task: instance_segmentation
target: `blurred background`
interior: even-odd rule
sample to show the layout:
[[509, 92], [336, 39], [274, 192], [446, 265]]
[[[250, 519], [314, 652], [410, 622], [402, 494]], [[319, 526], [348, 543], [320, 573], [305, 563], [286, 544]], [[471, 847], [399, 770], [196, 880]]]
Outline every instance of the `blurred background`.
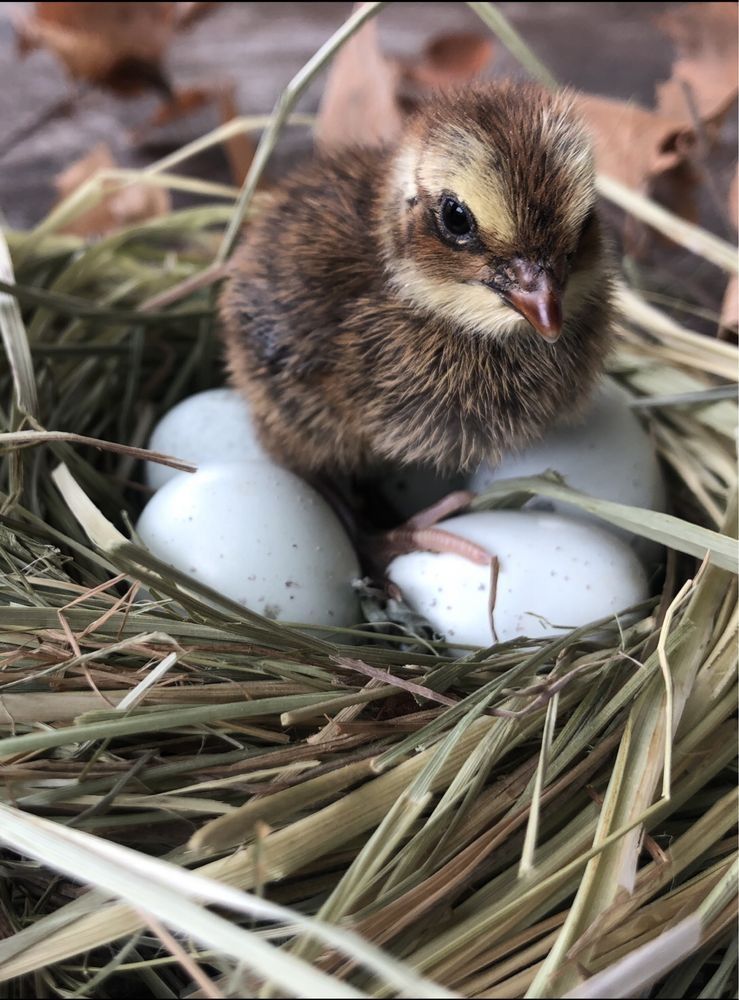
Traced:
[[[141, 167], [218, 126], [233, 114], [268, 113], [285, 84], [352, 11], [349, 3], [214, 3], [0, 4], [0, 208], [11, 228], [33, 227], [80, 179], [63, 173], [83, 160], [82, 176], [94, 168], [85, 159], [94, 153], [99, 164]], [[590, 109], [600, 132], [600, 168], [726, 239], [735, 239], [728, 199], [736, 162], [736, 4], [728, 3], [685, 5], [672, 3], [500, 3], [500, 8], [555, 78], [589, 95], [598, 95], [626, 103]], [[525, 76], [518, 62], [498, 41], [486, 49], [442, 47], [459, 36], [491, 37], [476, 15], [462, 3], [391, 3], [379, 18], [380, 50], [413, 93], [456, 76]], [[628, 224], [610, 207], [609, 218], [631, 280], [648, 292], [669, 297], [679, 285], [681, 303], [708, 315], [693, 318], [706, 332], [715, 332], [726, 287], [721, 271], [641, 227]], [[186, 162], [180, 172], [226, 184], [240, 183], [249, 152], [241, 146], [241, 171], [230, 150], [219, 145]], [[309, 130], [296, 127], [285, 131], [269, 169], [272, 179], [312, 147]], [[148, 43], [147, 66], [109, 72], [116, 48], [124, 52], [128, 36], [138, 48]], [[310, 86], [298, 109], [315, 113], [328, 75], [322, 73]], [[676, 113], [673, 94], [659, 95], [662, 85], [683, 86], [684, 108]], [[434, 52], [449, 63], [434, 69], [428, 57]], [[174, 205], [193, 200], [191, 195], [174, 194]], [[721, 335], [733, 335], [730, 316]], [[687, 65], [687, 86], [678, 72]]]

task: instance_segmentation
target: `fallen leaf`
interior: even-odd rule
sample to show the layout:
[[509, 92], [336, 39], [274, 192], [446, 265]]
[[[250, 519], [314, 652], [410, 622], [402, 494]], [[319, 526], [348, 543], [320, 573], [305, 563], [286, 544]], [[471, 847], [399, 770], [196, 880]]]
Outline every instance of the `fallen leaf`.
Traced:
[[730, 188], [728, 200], [729, 212], [729, 219], [734, 229], [739, 231], [739, 169], [735, 169], [735, 174]]
[[[225, 140], [224, 145], [234, 183], [238, 186], [242, 185], [250, 168], [256, 149], [256, 143], [250, 134], [240, 133]], [[238, 116], [238, 111], [236, 106], [233, 86], [221, 91], [219, 95], [219, 113], [222, 124], [226, 124]]]
[[739, 87], [737, 63], [739, 57], [737, 4], [723, 2], [688, 3], [676, 9], [667, 11], [656, 18], [657, 25], [673, 42], [677, 51], [671, 79], [657, 86], [657, 105], [660, 112], [668, 117], [694, 124], [696, 117], [708, 123], [720, 121], [736, 98]]
[[[739, 328], [739, 279], [734, 275], [728, 283], [725, 293], [722, 306], [719, 327], [720, 336], [729, 333], [736, 333]], [[728, 204], [730, 221], [735, 230], [739, 230], [739, 171], [736, 171], [729, 193]]]
[[[206, 88], [191, 88], [180, 91], [175, 94], [172, 101], [159, 107], [143, 127], [137, 129], [131, 134], [135, 142], [143, 142], [150, 138], [151, 129], [169, 125], [174, 121], [208, 104], [213, 104], [217, 107], [220, 124], [224, 125], [238, 117], [234, 94], [234, 85], [230, 85]], [[256, 151], [256, 143], [250, 134], [240, 133], [223, 140], [224, 149], [234, 184], [239, 186], [243, 183]], [[263, 189], [266, 185], [264, 179], [258, 184], [258, 189]]]
[[384, 57], [379, 47], [376, 20], [370, 20], [363, 25], [338, 52], [332, 63], [320, 107], [315, 129], [316, 142], [321, 149], [334, 151], [350, 145], [376, 146], [392, 140], [399, 133], [402, 123], [402, 116], [395, 97], [398, 74], [398, 68]]
[[141, 130], [137, 130], [135, 138], [140, 139], [149, 128], [164, 127], [200, 109], [215, 100], [216, 95], [213, 89], [204, 87], [194, 87], [181, 89], [173, 93], [170, 100], [158, 107]]
[[695, 141], [694, 133], [682, 120], [670, 118], [632, 103], [627, 103], [599, 96], [579, 95], [575, 98], [575, 107], [588, 128], [593, 139], [597, 169], [607, 175], [639, 191], [647, 190], [649, 180], [679, 165], [693, 148]]
[[115, 2], [44, 2], [35, 4], [33, 12], [27, 15], [17, 13], [13, 15], [22, 54], [40, 46], [49, 49], [60, 59], [73, 79], [109, 87], [119, 93], [129, 95], [151, 88], [168, 91], [169, 87], [161, 66], [161, 61], [177, 27], [177, 3]]
[[444, 34], [432, 40], [418, 58], [401, 63], [401, 72], [407, 81], [428, 88], [446, 87], [460, 84], [478, 77], [490, 63], [494, 52], [494, 43], [492, 37], [469, 33]]
[[[676, 215], [697, 225], [700, 221], [699, 189], [705, 178], [705, 174], [696, 164], [692, 154], [649, 180], [647, 187], [650, 197]], [[652, 229], [652, 238], [670, 242], [669, 239]]]
[[739, 325], [739, 279], [735, 276], [730, 279], [725, 292], [722, 304], [720, 319], [720, 333], [724, 338], [728, 332], [736, 335]]
[[[86, 237], [105, 235], [142, 221], [167, 213], [172, 208], [169, 193], [165, 188], [139, 183], [127, 183], [123, 186], [114, 179], [103, 183], [109, 193], [94, 207], [74, 219], [60, 231]], [[55, 178], [55, 186], [62, 200], [74, 192], [85, 182], [104, 171], [116, 168], [116, 163], [107, 144], [100, 144], [84, 157], [74, 163]]]
[[[692, 155], [696, 141], [695, 132], [681, 120], [671, 119], [635, 104], [591, 95], [578, 95], [575, 99], [575, 106], [592, 136], [597, 170], [641, 193], [647, 194], [682, 217], [696, 222], [698, 215], [697, 187], [700, 176], [693, 164]], [[625, 251], [638, 258], [656, 237], [655, 232], [628, 213], [624, 218], [622, 233]]]

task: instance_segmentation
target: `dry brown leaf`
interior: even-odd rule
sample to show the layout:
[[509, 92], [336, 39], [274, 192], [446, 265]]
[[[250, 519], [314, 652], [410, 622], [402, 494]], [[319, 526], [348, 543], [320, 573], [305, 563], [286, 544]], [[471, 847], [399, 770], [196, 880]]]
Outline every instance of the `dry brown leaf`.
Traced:
[[431, 41], [416, 59], [397, 61], [386, 58], [379, 48], [377, 23], [373, 20], [364, 25], [342, 48], [333, 61], [322, 100], [315, 132], [318, 145], [325, 150], [337, 150], [350, 145], [376, 146], [393, 140], [401, 130], [404, 114], [417, 106], [419, 97], [424, 90], [458, 85], [477, 77], [488, 65], [494, 50], [494, 43], [489, 37], [468, 33], [445, 34]]
[[494, 51], [494, 43], [492, 37], [469, 33], [454, 33], [440, 36], [432, 40], [426, 47], [420, 57], [403, 63], [401, 68], [404, 78], [412, 83], [429, 88], [452, 86], [474, 79], [481, 74], [491, 61]]
[[[224, 142], [225, 150], [234, 183], [238, 186], [242, 185], [250, 167], [256, 150], [256, 144], [251, 135], [241, 133], [231, 137]], [[221, 91], [219, 95], [219, 112], [221, 123], [225, 124], [238, 116], [238, 111], [236, 106], [233, 86]]]
[[395, 96], [398, 72], [394, 64], [384, 57], [379, 47], [376, 19], [367, 22], [339, 51], [333, 61], [322, 99], [315, 130], [317, 144], [323, 149], [333, 151], [352, 145], [375, 146], [392, 140], [401, 130], [402, 118]]
[[73, 79], [108, 87], [126, 97], [151, 88], [169, 94], [170, 89], [161, 63], [176, 31], [191, 24], [217, 4], [210, 3], [140, 2], [54, 2], [36, 3], [31, 14], [11, 12], [18, 35], [18, 46], [22, 54], [39, 47], [47, 48], [59, 58]]
[[[692, 154], [696, 141], [695, 132], [682, 121], [669, 118], [635, 104], [592, 95], [578, 95], [575, 99], [576, 108], [592, 136], [597, 170], [640, 192], [648, 194], [677, 214], [691, 221], [697, 221], [698, 209], [696, 193], [699, 176], [692, 163]], [[624, 246], [631, 255], [638, 256], [655, 237], [653, 232], [631, 216], [625, 216], [623, 232]]]
[[[109, 234], [130, 225], [167, 213], [171, 207], [169, 192], [164, 188], [139, 183], [127, 184], [123, 187], [117, 182], [112, 180], [105, 185], [111, 190], [98, 205], [74, 219], [60, 231], [86, 237]], [[54, 179], [61, 201], [79, 188], [84, 182], [104, 171], [115, 168], [116, 163], [107, 144], [100, 144], [84, 157], [74, 163]]]
[[137, 135], [139, 138], [149, 128], [163, 127], [190, 114], [215, 100], [216, 94], [212, 88], [202, 87], [185, 88], [174, 92], [170, 100], [158, 107]]
[[[166, 126], [208, 104], [216, 104], [220, 124], [226, 124], [238, 116], [234, 93], [234, 85], [184, 89], [176, 93], [171, 101], [159, 107], [142, 128], [135, 130], [133, 134], [134, 141], [141, 142], [148, 138], [152, 129]], [[243, 183], [256, 151], [256, 143], [250, 135], [241, 133], [222, 141], [234, 183], [239, 186]], [[263, 189], [266, 183], [262, 180], [257, 188]]]
[[694, 146], [695, 138], [693, 132], [683, 121], [671, 119], [635, 104], [592, 95], [578, 95], [575, 99], [576, 109], [588, 128], [593, 139], [598, 170], [637, 190], [644, 191], [650, 179], [679, 165]]
[[722, 304], [720, 323], [720, 331], [727, 333], [732, 331], [735, 335], [739, 327], [739, 280], [736, 276], [731, 278], [727, 286]]
[[[694, 224], [700, 224], [700, 212], [698, 190], [705, 177], [692, 156], [683, 160], [650, 180], [648, 186], [649, 196], [673, 213]], [[652, 230], [652, 238], [670, 242], [668, 238]]]
[[696, 116], [706, 122], [719, 121], [737, 96], [739, 47], [737, 38], [738, 24], [737, 4], [723, 2], [687, 3], [675, 10], [670, 10], [657, 17], [656, 23], [673, 42], [677, 51], [677, 58], [674, 63], [672, 77], [664, 83], [657, 85], [657, 107], [663, 115], [694, 124]]
[[739, 169], [735, 169], [735, 174], [730, 188], [728, 200], [729, 212], [729, 218], [732, 225], [735, 230], [739, 231]]
[[[739, 279], [735, 276], [730, 279], [725, 292], [722, 307], [719, 327], [721, 331], [731, 331], [735, 333], [739, 327]], [[728, 202], [730, 221], [735, 230], [739, 230], [739, 170], [736, 170], [730, 190]]]

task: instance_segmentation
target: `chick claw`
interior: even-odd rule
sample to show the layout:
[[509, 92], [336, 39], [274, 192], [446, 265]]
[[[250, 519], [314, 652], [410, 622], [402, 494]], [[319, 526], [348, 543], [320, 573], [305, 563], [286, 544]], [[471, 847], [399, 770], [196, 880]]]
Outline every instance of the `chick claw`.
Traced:
[[445, 517], [464, 509], [475, 499], [476, 495], [473, 491], [465, 490], [458, 490], [450, 493], [435, 503], [423, 509], [408, 519], [400, 530], [408, 529], [412, 530], [432, 527]]
[[445, 553], [456, 554], [478, 565], [489, 565], [495, 557], [480, 545], [441, 529], [433, 528], [410, 529], [400, 528], [386, 534], [383, 547], [390, 557], [418, 550], [428, 551], [441, 554]]
[[470, 491], [455, 491], [407, 520], [404, 525], [385, 534], [381, 546], [384, 554], [388, 560], [394, 556], [418, 550], [428, 551], [441, 554], [445, 553], [456, 554], [478, 565], [487, 565], [498, 561], [488, 550], [478, 544], [440, 528], [434, 527], [441, 519], [467, 507], [477, 494]]

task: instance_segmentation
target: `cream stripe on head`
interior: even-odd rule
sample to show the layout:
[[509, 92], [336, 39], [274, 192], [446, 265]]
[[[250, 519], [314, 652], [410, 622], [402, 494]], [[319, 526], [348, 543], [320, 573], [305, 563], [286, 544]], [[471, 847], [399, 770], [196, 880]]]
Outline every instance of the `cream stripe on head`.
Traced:
[[395, 160], [393, 170], [393, 186], [395, 190], [401, 193], [404, 200], [412, 202], [418, 195], [417, 173], [419, 158], [419, 151], [413, 146], [409, 145], [401, 149]]
[[586, 132], [579, 122], [569, 115], [574, 110], [572, 98], [562, 94], [555, 108], [544, 106], [541, 110], [541, 128], [542, 140], [555, 166], [566, 172], [569, 178], [569, 196], [560, 207], [564, 215], [563, 223], [577, 229], [595, 204], [595, 165], [590, 141]]
[[509, 210], [505, 191], [496, 172], [492, 169], [490, 150], [482, 141], [466, 130], [450, 124], [439, 137], [443, 142], [444, 153], [427, 150], [422, 154], [418, 170], [418, 177], [423, 188], [431, 192], [441, 194], [444, 190], [453, 194], [467, 206], [473, 214], [481, 230], [505, 241], [513, 240], [515, 236], [514, 222]]
[[[500, 337], [530, 329], [529, 324], [479, 278], [497, 274], [509, 258], [529, 256], [550, 266], [564, 266], [565, 258], [575, 250], [582, 225], [595, 200], [593, 161], [587, 134], [570, 112], [570, 97], [553, 97], [524, 89], [484, 93], [480, 101], [463, 96], [443, 106], [411, 133], [394, 158], [389, 187], [393, 210], [403, 209], [399, 222], [382, 233], [388, 280], [402, 300], [447, 320], [471, 333]], [[404, 243], [402, 218], [419, 220], [421, 211], [436, 212], [439, 198], [448, 193], [464, 203], [476, 220], [480, 239], [475, 241], [473, 259], [463, 256], [457, 269], [449, 255], [459, 252], [457, 247], [434, 246], [422, 225], [409, 224]], [[589, 274], [574, 274], [565, 295], [565, 316], [570, 315], [590, 286]]]
[[515, 235], [514, 221], [507, 207], [504, 189], [490, 165], [490, 153], [484, 144], [469, 132], [450, 125], [445, 132], [442, 150], [408, 146], [399, 153], [395, 161], [393, 178], [396, 190], [400, 191], [407, 202], [416, 198], [420, 189], [435, 197], [447, 192], [453, 194], [470, 209], [482, 230], [493, 234], [502, 240], [512, 240]]
[[595, 200], [593, 156], [588, 136], [573, 110], [573, 96], [567, 93], [552, 96], [524, 88], [502, 88], [485, 93], [477, 103], [473, 93], [468, 99], [451, 97], [443, 111], [430, 115], [430, 121], [413, 130], [395, 160], [395, 188], [408, 201], [424, 195], [434, 200], [446, 192], [461, 200], [474, 215], [483, 237], [502, 244], [515, 244], [522, 233], [529, 229], [527, 215], [545, 203], [550, 195], [556, 200], [555, 224], [560, 233], [579, 229]]

